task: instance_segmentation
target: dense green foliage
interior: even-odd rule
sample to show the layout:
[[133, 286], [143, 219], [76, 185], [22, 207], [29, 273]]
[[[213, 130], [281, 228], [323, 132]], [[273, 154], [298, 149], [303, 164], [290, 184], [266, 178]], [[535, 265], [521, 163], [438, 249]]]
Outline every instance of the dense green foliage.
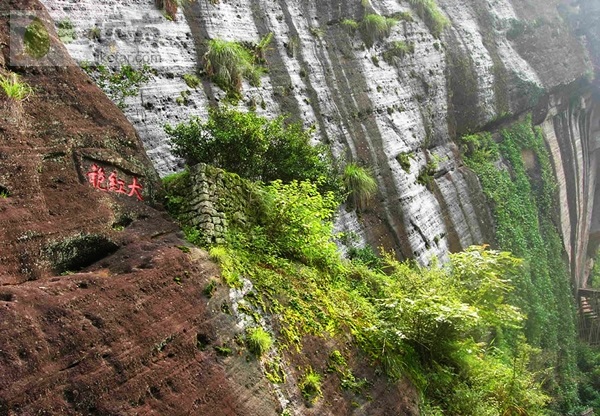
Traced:
[[286, 183], [295, 180], [310, 180], [320, 185], [321, 190], [338, 190], [342, 188], [328, 149], [323, 146], [311, 146], [311, 131], [305, 129], [298, 123], [287, 124], [282, 116], [271, 121], [252, 112], [243, 112], [225, 108], [209, 109], [209, 120], [203, 123], [199, 118], [192, 118], [189, 122], [180, 124], [175, 127], [166, 126], [166, 132], [171, 137], [174, 153], [184, 158], [190, 166], [200, 162], [213, 165], [238, 174], [245, 178], [267, 182], [279, 179]]
[[[290, 134], [280, 119], [270, 122], [253, 114], [215, 108], [206, 124], [196, 120], [167, 130], [178, 147], [178, 153], [191, 163], [203, 161], [234, 170], [251, 179], [277, 180], [249, 185], [251, 205], [246, 223], [229, 226], [224, 245], [210, 247], [211, 258], [219, 263], [225, 283], [239, 287], [242, 277], [252, 280], [254, 289], [246, 298], [277, 321], [274, 344], [277, 350], [301, 349], [306, 335], [348, 338], [392, 380], [408, 375], [421, 393], [423, 415], [518, 415], [573, 414], [579, 407], [576, 364], [574, 319], [568, 273], [564, 263], [560, 237], [553, 223], [555, 188], [550, 163], [540, 134], [532, 130], [528, 120], [502, 132], [503, 141], [497, 145], [488, 134], [466, 136], [463, 141], [467, 164], [479, 174], [483, 188], [493, 205], [499, 247], [515, 252], [524, 262], [505, 252], [476, 247], [451, 255], [449, 264], [424, 268], [408, 263], [399, 263], [389, 254], [376, 255], [369, 247], [348, 250], [350, 261], [341, 258], [334, 241], [332, 220], [341, 200], [323, 187], [323, 169], [294, 159], [309, 160], [286, 141], [298, 142], [299, 149], [309, 150], [308, 134], [298, 126]], [[340, 375], [340, 388], [361, 392], [369, 380], [359, 379], [338, 359], [327, 365]], [[318, 399], [324, 375], [309, 369], [299, 379], [299, 387], [308, 402]], [[186, 173], [169, 180], [169, 207], [178, 206], [186, 195], [189, 177]], [[350, 163], [345, 174], [349, 192], [364, 186], [359, 178], [368, 172]], [[595, 381], [590, 377], [584, 390], [591, 402], [596, 399], [590, 391]], [[200, 241], [197, 230], [189, 227], [185, 232], [191, 241]], [[281, 380], [276, 371], [267, 370], [270, 379]], [[498, 169], [500, 157], [510, 168]], [[310, 154], [323, 163], [323, 155]], [[422, 175], [424, 184], [431, 171]], [[265, 350], [255, 346], [257, 355]]]
[[[496, 225], [497, 246], [525, 259], [526, 266], [515, 281], [517, 289], [512, 297], [514, 301], [526, 314], [525, 332], [529, 343], [543, 350], [543, 359], [536, 364], [536, 369], [553, 368], [546, 376], [545, 389], [555, 399], [551, 407], [559, 414], [574, 414], [579, 403], [577, 392], [575, 313], [569, 275], [559, 232], [553, 221], [556, 205], [555, 184], [548, 154], [540, 131], [532, 129], [531, 120], [527, 119], [502, 131], [500, 143], [496, 143], [488, 132], [462, 137], [463, 147], [466, 154], [465, 161], [479, 176], [484, 193], [490, 201]], [[498, 169], [499, 158], [505, 163], [506, 168]], [[499, 339], [504, 343], [510, 343], [509, 339]]]
[[[463, 253], [453, 254], [450, 265], [425, 268], [396, 261], [386, 254], [374, 270], [361, 261], [348, 261], [341, 258], [333, 241], [332, 220], [338, 204], [332, 194], [318, 193], [315, 183], [294, 181], [286, 185], [278, 181], [266, 185], [257, 185], [252, 199], [255, 204], [255, 217], [242, 229], [230, 228], [226, 245], [210, 249], [211, 257], [220, 263], [225, 281], [231, 285], [239, 285], [241, 275], [252, 280], [255, 289], [247, 298], [277, 319], [276, 347], [280, 350], [292, 348], [301, 351], [304, 335], [345, 337], [349, 334], [371, 362], [382, 369], [392, 379], [408, 375], [423, 394], [423, 414], [474, 415], [541, 414], [548, 399], [540, 388], [541, 378], [529, 369], [531, 361], [537, 358], [538, 352], [519, 337], [508, 347], [500, 347], [495, 338], [499, 332], [519, 332], [525, 316], [509, 301], [514, 279], [520, 275], [520, 261], [505, 253], [474, 247]], [[323, 376], [309, 369], [299, 380], [299, 387], [309, 402], [318, 399]], [[337, 372], [342, 374], [340, 388], [360, 391], [368, 384], [367, 380], [354, 378], [351, 369], [336, 365]]]

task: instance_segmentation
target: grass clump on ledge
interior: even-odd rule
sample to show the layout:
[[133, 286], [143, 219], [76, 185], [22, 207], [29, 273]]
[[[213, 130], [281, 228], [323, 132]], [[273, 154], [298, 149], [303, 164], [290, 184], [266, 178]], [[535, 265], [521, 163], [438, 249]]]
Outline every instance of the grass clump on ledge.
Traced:
[[388, 49], [383, 53], [383, 57], [385, 61], [389, 64], [393, 63], [395, 59], [400, 59], [409, 54], [414, 54], [414, 44], [401, 41], [393, 41]]
[[353, 201], [356, 208], [359, 209], [364, 209], [368, 205], [368, 201], [374, 196], [377, 190], [377, 183], [368, 170], [354, 163], [349, 163], [344, 170], [343, 178], [346, 189]]
[[23, 103], [33, 95], [33, 89], [30, 85], [23, 81], [21, 79], [17, 73], [10, 72], [6, 75], [0, 75], [0, 87], [9, 100], [6, 103], [7, 111], [10, 115], [12, 120], [17, 124], [22, 124], [24, 117]]
[[270, 334], [260, 327], [256, 327], [248, 329], [246, 336], [246, 343], [250, 351], [256, 356], [260, 357], [269, 350], [273, 343], [273, 340]]
[[22, 81], [18, 74], [12, 72], [5, 76], [0, 74], [0, 86], [8, 98], [15, 102], [20, 102], [24, 101], [28, 98], [33, 94], [33, 90], [26, 82]]
[[376, 41], [381, 40], [389, 36], [392, 28], [397, 23], [396, 19], [383, 16], [376, 14], [366, 14], [360, 25], [361, 34], [366, 46], [370, 48]]
[[314, 404], [322, 394], [321, 383], [322, 385], [321, 375], [313, 370], [312, 368], [309, 368], [303, 376], [299, 384], [299, 387], [305, 400], [311, 404]]
[[217, 38], [208, 41], [208, 49], [204, 57], [204, 68], [206, 72], [217, 85], [227, 93], [230, 99], [237, 100], [240, 98], [243, 80], [246, 79], [253, 86], [259, 86], [261, 76], [265, 70], [262, 66], [258, 65], [256, 61], [256, 56], [249, 50], [238, 42], [222, 40]]
[[415, 8], [418, 15], [422, 18], [434, 37], [439, 38], [444, 29], [449, 23], [448, 19], [441, 12], [435, 0], [408, 0], [411, 5]]

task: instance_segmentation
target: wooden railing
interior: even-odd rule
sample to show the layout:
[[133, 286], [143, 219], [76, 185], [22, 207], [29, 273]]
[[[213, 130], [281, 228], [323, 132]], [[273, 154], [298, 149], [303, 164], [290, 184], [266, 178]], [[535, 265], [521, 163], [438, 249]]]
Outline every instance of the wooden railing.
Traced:
[[600, 345], [600, 290], [584, 289], [579, 289], [578, 294], [579, 335], [582, 340], [592, 345]]

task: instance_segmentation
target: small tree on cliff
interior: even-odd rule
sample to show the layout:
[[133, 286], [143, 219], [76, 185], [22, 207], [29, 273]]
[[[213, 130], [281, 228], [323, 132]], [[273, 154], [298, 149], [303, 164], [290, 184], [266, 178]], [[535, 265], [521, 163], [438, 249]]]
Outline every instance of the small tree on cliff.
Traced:
[[164, 128], [172, 141], [173, 152], [186, 160], [187, 164], [207, 163], [238, 174], [245, 178], [267, 182], [278, 180], [288, 183], [294, 180], [309, 180], [318, 184], [321, 191], [334, 191], [339, 195], [343, 188], [328, 149], [323, 145], [311, 146], [311, 130], [305, 130], [299, 122], [286, 124], [284, 116], [269, 120], [252, 112], [243, 112], [226, 108], [211, 108], [209, 112], [209, 118], [205, 123], [196, 117], [174, 127], [169, 125]]

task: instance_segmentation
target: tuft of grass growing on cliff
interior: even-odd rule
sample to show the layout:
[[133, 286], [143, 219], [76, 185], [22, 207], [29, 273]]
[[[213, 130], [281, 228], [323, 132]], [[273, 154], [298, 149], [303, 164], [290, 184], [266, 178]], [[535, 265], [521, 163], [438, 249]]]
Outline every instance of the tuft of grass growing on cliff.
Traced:
[[360, 166], [355, 163], [348, 163], [344, 169], [343, 178], [346, 190], [354, 202], [354, 206], [358, 209], [363, 209], [367, 207], [369, 201], [375, 194], [377, 190], [377, 183], [371, 174], [367, 169]]
[[440, 10], [435, 0], [408, 0], [416, 11], [417, 15], [422, 18], [434, 37], [439, 38], [442, 32], [450, 23]]
[[15, 123], [20, 124], [23, 122], [24, 112], [23, 107], [23, 103], [33, 95], [33, 89], [30, 85], [23, 81], [21, 79], [17, 73], [10, 72], [6, 75], [0, 75], [0, 87], [4, 93], [9, 98], [6, 104], [7, 109]]
[[305, 373], [301, 379], [299, 383], [299, 387], [305, 400], [311, 404], [314, 404], [322, 394], [322, 379], [320, 374], [316, 372], [310, 367]]
[[372, 47], [375, 42], [383, 39], [389, 36], [393, 27], [397, 23], [396, 19], [375, 14], [366, 14], [364, 17], [360, 25], [360, 31], [364, 42], [367, 47]]
[[401, 41], [393, 41], [388, 49], [383, 53], [383, 57], [385, 61], [389, 64], [393, 63], [395, 59], [401, 59], [407, 55], [414, 53], [414, 44]]
[[269, 350], [273, 343], [273, 340], [269, 333], [260, 327], [256, 327], [248, 329], [246, 336], [246, 343], [250, 351], [257, 356], [260, 357]]
[[253, 86], [260, 86], [260, 78], [265, 69], [256, 64], [255, 57], [250, 51], [238, 42], [228, 41], [216, 38], [208, 41], [208, 49], [204, 57], [204, 68], [206, 72], [219, 87], [226, 91], [230, 99], [237, 101], [241, 96], [242, 83], [245, 78]]

